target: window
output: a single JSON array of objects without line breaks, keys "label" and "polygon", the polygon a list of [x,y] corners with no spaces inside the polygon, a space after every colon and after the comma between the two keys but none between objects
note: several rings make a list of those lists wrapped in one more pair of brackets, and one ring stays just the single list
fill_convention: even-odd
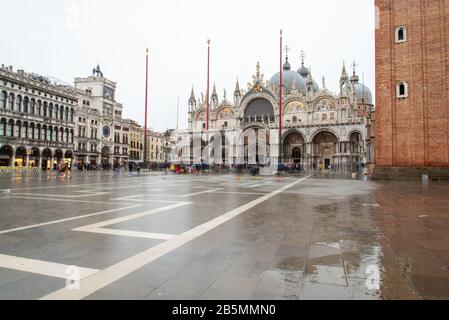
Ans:
[{"label": "window", "polygon": [[395,35],[395,39],[396,43],[403,43],[407,41],[407,30],[405,27],[401,26],[396,29]]},{"label": "window", "polygon": [[8,107],[10,110],[14,110],[15,99],[15,95],[12,93],[10,93],[8,101]]},{"label": "window", "polygon": [[6,108],[7,94],[7,92],[3,91],[0,95],[0,108]]},{"label": "window", "polygon": [[292,120],[294,122],[292,123],[297,123],[298,120],[296,116],[294,116]]},{"label": "window", "polygon": [[16,101],[16,112],[21,112],[22,110],[22,96],[18,95]]},{"label": "window", "polygon": [[397,85],[397,98],[407,98],[408,96],[408,84],[405,82],[399,82]]}]

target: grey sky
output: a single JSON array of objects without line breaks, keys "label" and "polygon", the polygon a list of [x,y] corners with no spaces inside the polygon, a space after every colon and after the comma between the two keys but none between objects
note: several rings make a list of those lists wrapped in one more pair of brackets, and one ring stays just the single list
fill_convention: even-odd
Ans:
[{"label": "grey sky", "polygon": [[145,0],[30,0],[10,1],[2,0],[2,40],[0,44],[0,63],[42,74],[52,76],[65,82],[72,83],[74,77],[88,76],[98,61],[106,77],[118,83],[117,101],[124,103],[124,115],[143,123],[145,75],[145,48],[150,47],[150,100],[149,123],[155,129],[162,130],[176,126],[176,98],[180,96],[180,128],[187,127],[187,101],[193,84],[197,96],[206,91],[206,70],[207,38],[212,39],[212,57],[211,78],[216,84],[221,98],[225,87],[231,98],[237,76],[245,89],[255,71],[256,62],[260,61],[262,71],[267,79],[279,70],[279,29],[284,29],[284,38],[290,49],[290,62],[295,71],[300,65],[300,51],[304,50],[306,54],[306,65],[311,67],[315,80],[321,85],[322,76],[326,77],[326,86],[336,93],[343,59],[349,65],[356,59],[360,76],[365,72],[365,82],[374,93],[374,0],[317,0],[247,1],[229,0],[225,1],[199,0],[184,1],[178,0],[153,1]]}]

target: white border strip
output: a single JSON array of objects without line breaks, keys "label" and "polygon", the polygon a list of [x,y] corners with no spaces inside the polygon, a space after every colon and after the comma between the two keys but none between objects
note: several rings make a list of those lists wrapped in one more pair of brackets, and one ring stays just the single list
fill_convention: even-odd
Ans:
[{"label": "white border strip", "polygon": [[61,289],[41,298],[41,300],[73,300],[82,299],[111,284],[131,273],[184,245],[214,229],[243,213],[278,195],[288,189],[308,179],[310,176],[309,176],[285,186],[273,192],[237,208],[178,236],[156,246],[135,255],[80,281],[80,290],[69,290],[66,288]]},{"label": "white border strip", "polygon": [[[66,279],[71,275],[67,272],[69,266],[67,265],[49,262],[40,260],[30,259],[7,255],[0,254],[0,267],[3,268],[21,271],[36,274],[65,279]],[[87,268],[77,267],[79,270],[79,274],[81,279],[85,278],[94,274],[100,270]]]},{"label": "white border strip", "polygon": [[49,225],[76,220],[86,218],[92,217],[105,214],[135,208],[140,206],[138,205],[133,205],[135,206],[124,207],[116,209],[109,210],[90,214],[63,219],[51,221],[43,223],[32,225],[6,230],[0,231],[0,235],[14,232],[19,231],[35,228]]}]

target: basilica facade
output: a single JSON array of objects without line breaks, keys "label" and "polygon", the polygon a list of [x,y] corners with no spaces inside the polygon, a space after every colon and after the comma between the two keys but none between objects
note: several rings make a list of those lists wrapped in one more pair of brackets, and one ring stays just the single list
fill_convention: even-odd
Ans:
[{"label": "basilica facade", "polygon": [[204,96],[196,98],[193,88],[189,101],[189,130],[176,132],[176,146],[174,153],[178,163],[193,165],[202,162],[213,165],[257,165],[276,168],[279,160],[285,164],[292,164],[305,171],[328,171],[351,172],[371,167],[374,162],[374,150],[375,140],[374,133],[375,117],[372,93],[361,81],[354,68],[352,75],[348,73],[345,65],[343,65],[338,94],[327,90],[324,77],[320,86],[315,81],[309,68],[305,67],[303,54],[299,70],[293,70],[287,57],[283,66],[282,128],[280,132],[280,73],[275,74],[267,82],[261,73],[259,62],[255,74],[245,90],[241,89],[238,80],[233,93],[233,101],[229,101],[225,90],[221,100],[214,85],[210,101],[209,114]]}]

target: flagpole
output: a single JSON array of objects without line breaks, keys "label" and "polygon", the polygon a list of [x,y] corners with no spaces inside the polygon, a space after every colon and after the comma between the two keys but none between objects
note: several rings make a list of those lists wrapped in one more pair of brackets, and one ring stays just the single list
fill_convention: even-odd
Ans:
[{"label": "flagpole", "polygon": [[283,33],[281,28],[280,35],[280,93],[279,91],[280,98],[280,102],[279,123],[279,144],[278,165],[278,176],[280,173],[279,168],[282,161],[282,138],[283,118],[282,120],[283,114],[283,65],[282,67],[283,57],[282,53],[283,45]]},{"label": "flagpole", "polygon": [[210,107],[209,103],[210,85],[210,46],[211,40],[209,39],[207,40],[208,48],[207,69],[207,80],[206,101],[206,136],[207,142],[206,140],[207,151],[207,155],[206,159],[208,166],[209,164],[209,117]]},{"label": "flagpole", "polygon": [[147,47],[146,52],[146,75],[145,96],[145,111],[144,132],[144,165],[146,169],[147,167],[147,139],[148,111],[148,78],[149,70],[148,72],[149,66],[149,50]]}]

